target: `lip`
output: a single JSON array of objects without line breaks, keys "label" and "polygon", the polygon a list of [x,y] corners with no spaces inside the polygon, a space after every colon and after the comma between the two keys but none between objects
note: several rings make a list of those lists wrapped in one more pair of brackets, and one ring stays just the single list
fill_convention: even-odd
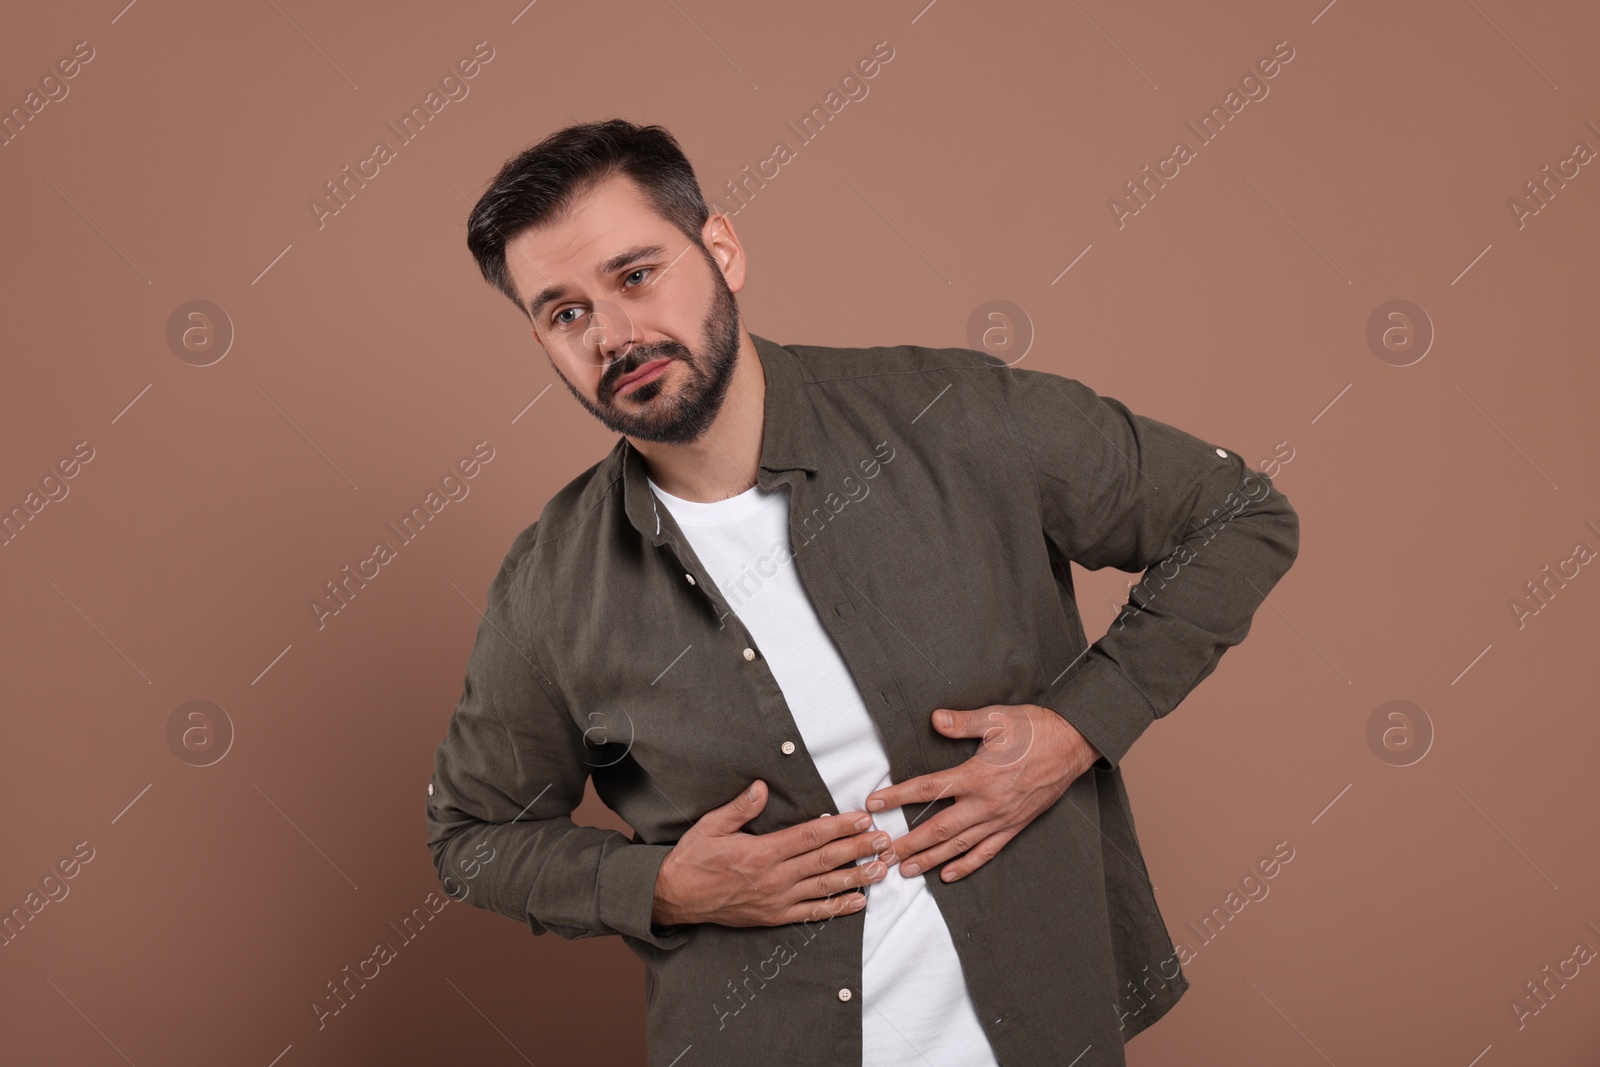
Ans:
[{"label": "lip", "polygon": [[616,395],[626,395],[635,388],[659,376],[670,362],[671,358],[663,358],[646,364],[620,381],[618,385],[614,391]]}]

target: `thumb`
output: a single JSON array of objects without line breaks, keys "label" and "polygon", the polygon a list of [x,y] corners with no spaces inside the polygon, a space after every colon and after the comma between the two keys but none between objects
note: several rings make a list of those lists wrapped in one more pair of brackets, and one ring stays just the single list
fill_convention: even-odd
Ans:
[{"label": "thumb", "polygon": [[768,796],[768,791],[764,783],[758,778],[745,790],[728,803],[713,811],[717,815],[716,828],[727,834],[735,833],[764,809]]},{"label": "thumb", "polygon": [[950,737],[971,737],[997,740],[1003,735],[1005,728],[1004,716],[981,709],[973,711],[965,711],[946,709],[936,709],[932,716],[933,725],[942,735]]}]

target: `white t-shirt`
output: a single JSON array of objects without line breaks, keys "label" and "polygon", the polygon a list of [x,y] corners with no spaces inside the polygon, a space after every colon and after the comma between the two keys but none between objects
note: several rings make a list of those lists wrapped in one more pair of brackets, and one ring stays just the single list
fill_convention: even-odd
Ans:
[{"label": "white t-shirt", "polygon": [[[710,503],[684,500],[667,493],[650,480],[651,490],[672,513],[728,605],[758,642],[838,812],[864,810],[867,794],[891,784],[889,762],[882,740],[854,681],[805,592],[790,553],[789,487],[767,492],[755,486],[737,496]],[[868,884],[863,937],[863,1063],[876,1067],[999,1067],[972,1002],[950,933],[922,875],[902,877],[897,862],[880,881]],[[874,814],[874,827],[896,840],[908,832],[903,808],[891,808]]]}]

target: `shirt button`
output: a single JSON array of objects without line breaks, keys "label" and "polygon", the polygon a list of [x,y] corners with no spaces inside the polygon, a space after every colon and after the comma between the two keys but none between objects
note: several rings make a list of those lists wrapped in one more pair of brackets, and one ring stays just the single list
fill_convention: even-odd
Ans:
[{"label": "shirt button", "polygon": [[743,651],[742,656],[747,661],[752,661],[755,657],[755,651],[747,646]]},{"label": "shirt button", "polygon": [[692,573],[686,573],[685,577],[689,584],[693,585],[697,584],[695,579]]},{"label": "shirt button", "polygon": [[[796,747],[793,741],[784,741],[780,747],[783,754],[787,755],[793,753]],[[430,794],[431,792],[431,785],[430,787]]]},{"label": "shirt button", "polygon": [[838,994],[839,1000],[847,1002],[852,999],[853,993],[848,987],[839,989]]},{"label": "shirt button", "polygon": [[1223,449],[1219,447],[1215,449],[1217,455],[1222,458],[1227,458],[1227,452]]},{"label": "shirt button", "polygon": [[434,787],[432,782],[430,782],[427,787],[427,791],[430,796],[434,794]]}]

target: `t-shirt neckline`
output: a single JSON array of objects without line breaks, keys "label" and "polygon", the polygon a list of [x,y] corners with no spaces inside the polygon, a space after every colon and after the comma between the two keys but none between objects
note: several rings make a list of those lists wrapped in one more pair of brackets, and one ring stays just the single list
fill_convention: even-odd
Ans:
[{"label": "t-shirt neckline", "polygon": [[687,500],[669,493],[660,487],[650,476],[646,475],[647,481],[651,489],[670,510],[681,526],[711,526],[737,521],[746,517],[760,506],[765,496],[759,485],[754,485],[734,496],[717,501],[707,502]]}]

